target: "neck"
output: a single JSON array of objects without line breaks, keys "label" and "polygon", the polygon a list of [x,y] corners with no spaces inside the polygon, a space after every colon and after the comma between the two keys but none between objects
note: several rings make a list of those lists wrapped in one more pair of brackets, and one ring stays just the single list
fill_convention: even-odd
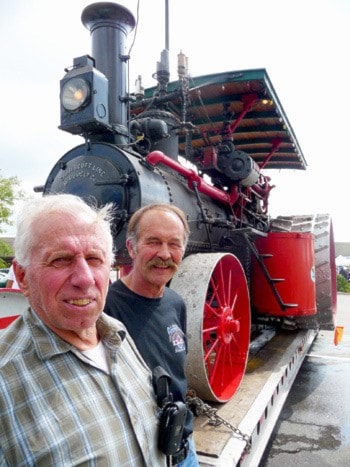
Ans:
[{"label": "neck", "polygon": [[81,351],[88,350],[96,346],[99,342],[99,338],[96,327],[95,326],[85,329],[79,330],[79,332],[62,330],[63,329],[52,329],[61,338]]},{"label": "neck", "polygon": [[122,277],[121,280],[125,286],[135,293],[144,297],[149,298],[159,298],[163,296],[165,285],[156,285],[145,282],[141,282],[137,281],[131,272],[126,276]]}]

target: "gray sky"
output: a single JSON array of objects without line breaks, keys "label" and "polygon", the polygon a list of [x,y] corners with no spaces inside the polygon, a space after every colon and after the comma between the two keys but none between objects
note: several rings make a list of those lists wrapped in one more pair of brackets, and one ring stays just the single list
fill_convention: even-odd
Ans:
[{"label": "gray sky", "polygon": [[[349,87],[350,2],[345,0],[246,0],[238,2],[233,0],[169,0],[170,28],[171,81],[176,79],[176,57],[180,49],[189,57],[189,68],[192,76],[229,71],[259,68],[266,69],[298,140],[308,164],[307,171],[267,171],[276,187],[270,196],[270,213],[274,216],[281,214],[304,214],[328,212],[332,215],[336,241],[350,241],[347,214],[350,159],[348,145],[350,96]],[[81,143],[82,139],[59,130],[59,81],[65,75],[64,68],[72,65],[73,58],[89,53],[91,44],[89,32],[83,26],[80,19],[82,9],[93,1],[83,0],[0,0],[0,45],[1,73],[0,100],[2,113],[0,139],[0,163],[2,177],[18,176],[25,191],[32,196],[32,187],[44,184],[50,171],[60,157],[73,147]],[[140,0],[140,15],[136,41],[131,54],[130,71],[131,90],[138,74],[142,75],[145,87],[157,84],[151,76],[156,70],[156,64],[165,45],[164,22],[164,0]],[[118,1],[136,14],[137,0]],[[129,36],[130,43],[134,33]]]}]

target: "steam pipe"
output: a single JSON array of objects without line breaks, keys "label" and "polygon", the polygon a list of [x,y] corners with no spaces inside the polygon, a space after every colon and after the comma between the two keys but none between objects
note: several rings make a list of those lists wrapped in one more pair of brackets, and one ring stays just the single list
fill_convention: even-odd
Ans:
[{"label": "steam pipe", "polygon": [[[224,191],[217,188],[206,183],[194,170],[186,168],[180,164],[176,161],[168,157],[160,151],[153,151],[147,155],[145,159],[150,165],[154,166],[158,164],[162,164],[173,170],[174,170],[184,177],[187,181],[189,188],[193,190],[194,181],[197,185],[198,191],[224,204],[231,205],[233,201],[232,197]],[[234,202],[237,198],[237,195],[234,193]]]},{"label": "steam pipe", "polygon": [[118,4],[106,2],[92,4],[88,6],[83,10],[81,18],[83,25],[90,31],[92,40],[92,56],[95,61],[95,67],[105,75],[108,80],[109,102],[109,112],[110,124],[114,126],[119,125],[127,127],[126,77],[126,63],[129,58],[125,53],[125,45],[127,34],[133,30],[136,24],[135,19],[131,12],[126,8]]}]

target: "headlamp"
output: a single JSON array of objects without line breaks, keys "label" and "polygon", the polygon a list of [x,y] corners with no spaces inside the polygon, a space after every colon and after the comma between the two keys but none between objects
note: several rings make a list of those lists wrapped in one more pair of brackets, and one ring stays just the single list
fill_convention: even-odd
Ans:
[{"label": "headlamp", "polygon": [[91,92],[89,83],[84,79],[80,77],[73,77],[66,82],[63,86],[61,92],[61,101],[62,105],[67,111],[74,112],[86,106],[90,101]]}]

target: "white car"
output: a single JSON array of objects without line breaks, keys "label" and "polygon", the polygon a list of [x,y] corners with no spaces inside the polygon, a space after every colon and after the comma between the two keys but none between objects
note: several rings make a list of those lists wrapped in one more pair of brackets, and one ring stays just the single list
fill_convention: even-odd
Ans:
[{"label": "white car", "polygon": [[4,288],[6,285],[7,280],[8,272],[0,271],[0,288]]}]

